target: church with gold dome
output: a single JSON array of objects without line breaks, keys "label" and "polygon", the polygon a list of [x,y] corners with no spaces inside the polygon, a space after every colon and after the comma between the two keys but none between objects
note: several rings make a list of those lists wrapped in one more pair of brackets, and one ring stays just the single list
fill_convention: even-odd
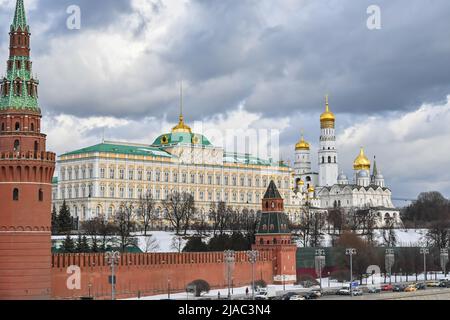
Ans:
[{"label": "church with gold dome", "polygon": [[383,225],[388,220],[393,221],[397,224],[401,224],[399,211],[393,204],[391,191],[385,184],[385,180],[379,169],[375,157],[372,165],[362,146],[353,163],[353,174],[349,176],[339,169],[339,161],[335,130],[336,116],[331,112],[327,95],[325,105],[325,111],[320,117],[321,134],[319,140],[319,148],[317,154],[318,173],[312,170],[311,159],[311,147],[302,133],[300,141],[295,146],[294,177],[295,188],[293,197],[301,204],[320,210],[326,210],[334,208],[341,208],[345,210],[360,209],[370,209],[376,211],[379,221],[379,225]]}]

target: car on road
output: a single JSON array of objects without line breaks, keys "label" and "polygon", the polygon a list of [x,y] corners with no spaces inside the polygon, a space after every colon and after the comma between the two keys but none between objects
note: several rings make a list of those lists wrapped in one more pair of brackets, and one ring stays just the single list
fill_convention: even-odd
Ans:
[{"label": "car on road", "polygon": [[265,288],[259,288],[256,295],[255,294],[255,299],[262,300],[270,300],[276,297],[276,288],[274,287],[269,287]]},{"label": "car on road", "polygon": [[306,298],[301,295],[295,294],[297,295],[293,295],[288,299],[291,300],[306,300],[304,299]]},{"label": "car on road", "polygon": [[310,291],[312,292],[311,293],[315,294],[317,298],[321,297],[322,295],[322,290],[320,289],[314,289]]},{"label": "car on road", "polygon": [[298,293],[294,292],[289,292],[287,293],[282,296],[281,295],[281,300],[290,300],[291,297],[294,296],[298,295]]},{"label": "car on road", "polygon": [[381,286],[381,291],[392,291],[393,289],[393,288],[392,284],[385,284]]},{"label": "car on road", "polygon": [[307,300],[313,300],[318,298],[318,296],[313,292],[308,292],[304,294],[303,295],[304,299]]},{"label": "car on road", "polygon": [[426,288],[426,284],[424,283],[417,283],[416,286],[417,289],[420,290],[425,290]]},{"label": "car on road", "polygon": [[350,295],[351,293],[349,288],[343,288],[339,289],[336,293],[338,295]]},{"label": "car on road", "polygon": [[416,292],[417,290],[416,284],[415,286],[414,284],[412,285],[407,286],[404,290],[406,292]]},{"label": "car on road", "polygon": [[450,288],[450,281],[446,279],[441,279],[439,282],[439,287],[446,288]]},{"label": "car on road", "polygon": [[355,288],[354,290],[353,288],[352,294],[353,292],[353,296],[361,296],[363,295],[363,291],[361,289],[357,288]]},{"label": "car on road", "polygon": [[426,284],[426,286],[431,287],[439,287],[440,283],[439,281],[427,281]]},{"label": "car on road", "polygon": [[397,284],[399,285],[394,285],[393,290],[395,292],[403,292],[406,288],[406,286],[402,284]]},{"label": "car on road", "polygon": [[381,289],[382,288],[373,286],[368,288],[368,293],[380,293],[381,291]]}]

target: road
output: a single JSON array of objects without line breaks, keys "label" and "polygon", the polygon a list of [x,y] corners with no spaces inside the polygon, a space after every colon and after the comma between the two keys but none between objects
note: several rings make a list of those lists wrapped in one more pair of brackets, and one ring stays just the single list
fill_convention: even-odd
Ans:
[{"label": "road", "polygon": [[421,290],[414,292],[385,292],[373,294],[369,294],[367,293],[361,296],[353,297],[347,296],[343,296],[331,295],[320,298],[320,300],[450,300],[450,288],[429,288],[425,290]]}]

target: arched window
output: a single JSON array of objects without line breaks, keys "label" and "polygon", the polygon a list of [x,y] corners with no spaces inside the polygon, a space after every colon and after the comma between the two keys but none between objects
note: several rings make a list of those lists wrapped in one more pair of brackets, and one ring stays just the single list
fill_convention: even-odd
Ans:
[{"label": "arched window", "polygon": [[334,163],[336,163],[337,162],[336,157],[335,155],[334,159]]},{"label": "arched window", "polygon": [[37,153],[39,149],[39,144],[36,140],[34,143],[34,152]]},{"label": "arched window", "polygon": [[17,122],[15,124],[15,129],[16,131],[20,131],[20,124],[21,123]]},{"label": "arched window", "polygon": [[42,202],[44,197],[43,190],[41,189],[39,189],[38,196],[39,201]]},{"label": "arched window", "polygon": [[325,163],[325,157],[322,157],[322,163]]},{"label": "arched window", "polygon": [[328,158],[328,163],[332,163],[332,159],[330,155]]},{"label": "arched window", "polygon": [[20,144],[19,140],[15,140],[14,145],[14,151],[16,152],[20,151]]},{"label": "arched window", "polygon": [[18,201],[19,199],[19,189],[15,188],[13,191],[13,201]]},{"label": "arched window", "polygon": [[1,128],[2,131],[5,131],[5,125],[6,124],[2,123]]},{"label": "arched window", "polygon": [[31,123],[31,127],[30,125],[31,128],[31,131],[34,131],[34,123]]}]

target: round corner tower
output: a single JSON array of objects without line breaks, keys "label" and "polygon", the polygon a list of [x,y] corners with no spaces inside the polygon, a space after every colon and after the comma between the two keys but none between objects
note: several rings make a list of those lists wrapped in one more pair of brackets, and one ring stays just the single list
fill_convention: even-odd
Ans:
[{"label": "round corner tower", "polygon": [[38,106],[38,80],[32,76],[32,64],[30,60],[30,31],[26,19],[23,0],[17,0],[14,19],[10,29],[10,54],[7,63],[6,76],[0,80],[0,244],[0,299],[49,299],[51,294],[51,182],[55,167],[55,154],[46,151],[46,136],[40,132],[41,112]]}]

